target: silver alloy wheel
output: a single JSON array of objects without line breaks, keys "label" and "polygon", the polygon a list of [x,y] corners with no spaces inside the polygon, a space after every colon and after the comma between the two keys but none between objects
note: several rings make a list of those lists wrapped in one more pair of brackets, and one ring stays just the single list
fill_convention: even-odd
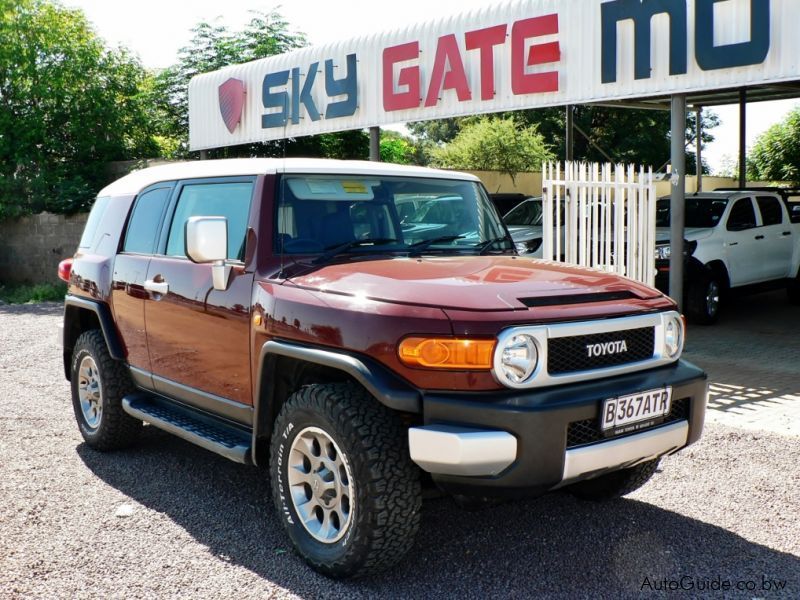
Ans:
[{"label": "silver alloy wheel", "polygon": [[712,280],[709,283],[707,287],[706,302],[706,308],[708,316],[715,316],[719,309],[720,293],[718,282]]},{"label": "silver alloy wheel", "polygon": [[351,522],[355,509],[354,483],[347,459],[338,446],[326,432],[316,427],[307,427],[298,433],[291,444],[288,460],[288,479],[290,496],[295,510],[306,530],[317,540],[324,543],[335,543],[344,536]]},{"label": "silver alloy wheel", "polygon": [[79,378],[78,383],[78,394],[83,417],[88,427],[93,430],[99,427],[102,417],[102,384],[95,360],[90,356],[85,356],[80,363],[78,373]]}]

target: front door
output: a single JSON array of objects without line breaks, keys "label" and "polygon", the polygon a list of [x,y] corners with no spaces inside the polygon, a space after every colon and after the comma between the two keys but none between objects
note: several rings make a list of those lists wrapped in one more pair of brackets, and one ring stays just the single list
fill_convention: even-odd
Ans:
[{"label": "front door", "polygon": [[150,387],[149,374],[151,367],[147,347],[144,314],[146,301],[150,298],[144,287],[150,261],[155,249],[162,222],[174,185],[170,183],[161,183],[141,192],[136,199],[127,227],[121,250],[115,259],[111,290],[111,301],[115,322],[127,351],[127,360],[136,375],[148,378],[147,382],[139,382]]},{"label": "front door", "polygon": [[725,237],[725,243],[728,260],[730,283],[732,287],[742,286],[756,282],[761,278],[761,261],[756,231],[757,221],[752,199],[748,197],[736,200],[731,208],[726,224],[727,229]]},{"label": "front door", "polygon": [[761,217],[761,226],[758,231],[763,238],[760,246],[763,263],[764,278],[768,280],[782,279],[788,277],[793,251],[794,238],[792,226],[784,217],[785,211],[781,201],[773,196],[761,196],[757,198],[757,203]]},{"label": "front door", "polygon": [[[146,285],[151,297],[145,306],[148,348],[156,391],[200,408],[214,410],[239,421],[244,407],[252,404],[250,367],[249,326],[253,273],[245,271],[243,260],[249,211],[254,187],[254,177],[180,182],[173,201],[173,213],[160,253],[150,260]],[[213,289],[210,264],[194,264],[185,255],[184,241],[186,220],[193,216],[225,216],[228,220],[228,259],[234,264],[228,288],[222,291]]]}]

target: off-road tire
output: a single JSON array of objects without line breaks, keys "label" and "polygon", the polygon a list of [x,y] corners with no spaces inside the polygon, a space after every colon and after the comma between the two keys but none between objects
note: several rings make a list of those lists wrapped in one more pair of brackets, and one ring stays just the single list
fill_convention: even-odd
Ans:
[{"label": "off-road tire", "polygon": [[[130,446],[137,438],[142,428],[142,422],[135,419],[123,411],[121,403],[123,397],[133,391],[134,387],[129,374],[125,366],[110,356],[102,332],[98,330],[89,330],[80,335],[75,344],[71,364],[71,388],[73,408],[80,432],[87,445],[101,451],[117,450]],[[87,355],[94,360],[102,387],[102,413],[99,424],[94,428],[89,425],[82,411],[79,395],[80,364]]]},{"label": "off-road tire", "polygon": [[[360,386],[347,383],[306,385],[289,398],[283,406],[274,424],[270,460],[270,475],[274,502],[280,519],[298,553],[316,571],[333,578],[361,577],[382,571],[397,563],[411,548],[420,522],[421,492],[420,473],[409,457],[407,430],[401,424],[396,414],[380,404]],[[314,538],[300,521],[289,492],[288,473],[291,449],[295,438],[308,427],[319,428],[334,441],[344,455],[352,473],[354,502],[349,527],[343,528],[344,537],[332,543],[324,543]]]},{"label": "off-road tire", "polygon": [[[702,325],[712,325],[718,321],[720,312],[721,304],[722,284],[717,276],[713,274],[710,274],[702,280],[690,283],[687,293],[687,307],[686,312],[689,319],[694,323]],[[714,294],[714,288],[716,291],[717,302],[713,303],[710,299]]]},{"label": "off-road tire", "polygon": [[598,501],[604,501],[622,497],[642,487],[656,472],[659,465],[660,459],[655,459],[630,468],[616,471],[591,479],[573,484],[565,489],[574,495],[582,499]]}]

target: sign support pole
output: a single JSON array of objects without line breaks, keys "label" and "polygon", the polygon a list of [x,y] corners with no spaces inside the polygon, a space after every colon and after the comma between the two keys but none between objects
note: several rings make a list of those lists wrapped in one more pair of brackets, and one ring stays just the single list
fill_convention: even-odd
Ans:
[{"label": "sign support pole", "polygon": [[671,161],[672,165],[671,182],[671,253],[670,262],[669,295],[678,305],[680,311],[683,307],[684,258],[683,254],[684,244],[685,208],[685,165],[686,161],[685,146],[686,114],[686,96],[682,94],[672,95],[671,104]]},{"label": "sign support pole", "polygon": [[369,161],[380,162],[380,127],[370,127],[369,130],[370,142]]},{"label": "sign support pole", "polygon": [[569,162],[574,160],[574,109],[572,105],[566,105],[566,135],[565,139],[566,153],[565,159]]},{"label": "sign support pole", "polygon": [[696,133],[697,137],[696,142],[696,192],[702,192],[703,185],[702,146],[703,144],[702,140],[703,130],[702,124],[703,112],[703,107],[699,106],[696,109]]},{"label": "sign support pole", "polygon": [[742,89],[740,92],[740,129],[739,152],[739,188],[745,188],[747,180],[746,177],[746,137],[747,93],[746,89]]}]

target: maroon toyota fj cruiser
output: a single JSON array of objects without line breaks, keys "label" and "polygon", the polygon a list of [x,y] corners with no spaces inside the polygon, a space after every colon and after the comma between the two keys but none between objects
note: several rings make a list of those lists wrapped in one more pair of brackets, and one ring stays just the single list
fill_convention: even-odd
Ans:
[{"label": "maroon toyota fj cruiser", "polygon": [[144,169],[118,180],[99,193],[75,257],[64,262],[59,271],[69,283],[63,326],[63,358],[80,432],[88,445],[101,451],[127,447],[147,422],[239,463],[268,465],[275,505],[293,545],[312,567],[332,577],[360,576],[392,565],[410,549],[419,524],[422,485],[433,485],[461,499],[536,495],[562,487],[582,497],[600,499],[624,495],[651,478],[661,457],[686,447],[701,436],[707,393],[705,373],[681,359],[685,326],[672,300],[651,288],[612,274],[519,257],[483,186],[473,175],[361,162],[254,159],[184,163]]}]

